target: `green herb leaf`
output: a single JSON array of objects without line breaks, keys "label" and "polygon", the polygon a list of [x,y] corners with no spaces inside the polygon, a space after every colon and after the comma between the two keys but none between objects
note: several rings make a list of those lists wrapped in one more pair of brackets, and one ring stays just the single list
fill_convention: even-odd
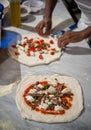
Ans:
[{"label": "green herb leaf", "polygon": [[20,43],[17,45],[22,46],[24,46]]},{"label": "green herb leaf", "polygon": [[55,53],[59,53],[59,50],[56,50]]},{"label": "green herb leaf", "polygon": [[43,89],[44,90],[48,89],[50,86],[49,84],[46,84]]},{"label": "green herb leaf", "polygon": [[43,51],[41,52],[40,53],[40,54],[44,54],[44,51]]},{"label": "green herb leaf", "polygon": [[45,49],[46,48],[46,44],[42,44],[42,48]]}]

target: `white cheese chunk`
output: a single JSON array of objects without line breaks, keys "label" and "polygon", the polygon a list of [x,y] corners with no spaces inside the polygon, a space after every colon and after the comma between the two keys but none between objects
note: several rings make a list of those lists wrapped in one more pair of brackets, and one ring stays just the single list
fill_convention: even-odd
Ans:
[{"label": "white cheese chunk", "polygon": [[23,44],[24,42],[27,43],[27,39],[23,39]]},{"label": "white cheese chunk", "polygon": [[52,95],[49,95],[50,98],[54,97],[54,95],[50,94]]},{"label": "white cheese chunk", "polygon": [[30,52],[31,56],[35,56],[35,53],[32,51]]},{"label": "white cheese chunk", "polygon": [[71,89],[70,88],[66,88],[62,90],[62,93],[66,93],[71,92]]},{"label": "white cheese chunk", "polygon": [[19,44],[22,44],[21,41],[18,40],[17,42],[17,46]]},{"label": "white cheese chunk", "polygon": [[27,44],[24,49],[25,49],[25,52],[27,52],[29,47],[28,46]]},{"label": "white cheese chunk", "polygon": [[26,97],[27,101],[32,102],[35,100],[32,96],[28,95]]},{"label": "white cheese chunk", "polygon": [[51,77],[49,80],[49,84],[53,84],[53,86],[57,86],[58,80],[54,79],[54,77]]},{"label": "white cheese chunk", "polygon": [[39,106],[39,108],[41,108],[45,110],[48,108],[48,104],[44,103],[41,103]]},{"label": "white cheese chunk", "polygon": [[28,92],[30,93],[34,93],[38,90],[35,89],[32,89]]},{"label": "white cheese chunk", "polygon": [[43,92],[46,94],[49,92],[46,90]]},{"label": "white cheese chunk", "polygon": [[54,109],[56,110],[54,111],[58,111],[63,109],[61,106],[57,105],[56,105]]},{"label": "white cheese chunk", "polygon": [[36,93],[40,94],[43,94],[43,91],[39,91]]},{"label": "white cheese chunk", "polygon": [[57,86],[58,81],[55,79],[53,81],[54,86]]},{"label": "white cheese chunk", "polygon": [[47,90],[49,93],[53,93],[57,91],[56,90],[54,87],[50,86]]},{"label": "white cheese chunk", "polygon": [[38,84],[37,87],[40,88],[44,88],[44,86],[40,84]]},{"label": "white cheese chunk", "polygon": [[49,100],[48,105],[51,105],[53,103],[50,101]]},{"label": "white cheese chunk", "polygon": [[20,45],[17,44],[16,47],[19,47],[17,48],[21,50],[24,51],[24,47]]},{"label": "white cheese chunk", "polygon": [[48,50],[44,50],[44,53],[47,54],[48,54]]},{"label": "white cheese chunk", "polygon": [[50,101],[47,99],[46,98],[45,103],[48,103]]}]

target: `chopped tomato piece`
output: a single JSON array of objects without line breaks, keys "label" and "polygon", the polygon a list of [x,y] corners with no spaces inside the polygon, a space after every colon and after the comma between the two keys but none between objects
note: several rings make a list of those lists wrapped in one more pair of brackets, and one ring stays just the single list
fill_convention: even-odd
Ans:
[{"label": "chopped tomato piece", "polygon": [[43,86],[45,86],[49,83],[47,81],[43,81],[39,83]]},{"label": "chopped tomato piece", "polygon": [[28,51],[27,56],[31,56],[31,55]]},{"label": "chopped tomato piece", "polygon": [[49,41],[51,42],[49,43],[54,44],[54,41],[52,40]]},{"label": "chopped tomato piece", "polygon": [[53,51],[56,51],[56,49],[54,48],[50,49]]},{"label": "chopped tomato piece", "polygon": [[33,41],[33,38],[28,39],[32,41]]},{"label": "chopped tomato piece", "polygon": [[73,99],[73,97],[70,97],[69,100],[72,101]]},{"label": "chopped tomato piece", "polygon": [[38,41],[36,41],[33,43],[39,44],[41,43],[37,40]]},{"label": "chopped tomato piece", "polygon": [[26,50],[29,52],[32,50],[29,48]]},{"label": "chopped tomato piece", "polygon": [[31,44],[32,42],[32,41],[28,39],[27,42],[27,44]]},{"label": "chopped tomato piece", "polygon": [[19,55],[19,52],[15,52],[15,55]]},{"label": "chopped tomato piece", "polygon": [[43,60],[44,59],[42,54],[40,54],[39,57],[39,59]]},{"label": "chopped tomato piece", "polygon": [[23,46],[25,49],[26,43],[23,43],[22,47]]},{"label": "chopped tomato piece", "polygon": [[30,44],[33,42],[33,38],[29,39],[28,39],[27,43]]},{"label": "chopped tomato piece", "polygon": [[40,41],[41,44],[44,44],[44,40],[42,38]]},{"label": "chopped tomato piece", "polygon": [[34,46],[31,46],[29,49],[34,52],[36,51]]},{"label": "chopped tomato piece", "polygon": [[62,102],[67,102],[67,98],[65,97],[63,97],[61,98]]},{"label": "chopped tomato piece", "polygon": [[28,37],[24,37],[24,39],[28,39]]},{"label": "chopped tomato piece", "polygon": [[13,48],[17,48],[16,45],[12,45]]},{"label": "chopped tomato piece", "polygon": [[69,109],[72,105],[69,101],[67,104],[67,105]]},{"label": "chopped tomato piece", "polygon": [[53,55],[55,54],[55,53],[54,51],[49,54]]},{"label": "chopped tomato piece", "polygon": [[50,44],[48,44],[47,45],[50,49]]},{"label": "chopped tomato piece", "polygon": [[41,51],[42,49],[42,47],[40,45],[37,49],[37,51]]},{"label": "chopped tomato piece", "polygon": [[64,88],[68,88],[63,84],[57,83],[57,86],[61,88],[62,91]]}]

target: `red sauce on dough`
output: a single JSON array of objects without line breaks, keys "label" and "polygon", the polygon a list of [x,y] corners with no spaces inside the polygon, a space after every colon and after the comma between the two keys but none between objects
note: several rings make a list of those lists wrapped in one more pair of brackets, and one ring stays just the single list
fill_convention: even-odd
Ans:
[{"label": "red sauce on dough", "polygon": [[[64,109],[59,111],[51,110],[45,110],[41,108],[36,107],[34,110],[38,112],[40,112],[44,114],[50,114],[57,115],[61,115],[65,114],[65,110]],[[23,96],[24,100],[28,106],[33,107],[34,104],[30,102],[27,101],[26,96],[31,89],[33,89],[35,84],[33,84],[29,86],[24,92]],[[73,105],[70,103],[73,99],[72,95],[71,97],[67,97],[66,99],[66,97],[62,97],[61,99],[63,102],[67,102],[67,108],[68,106],[67,110],[71,108],[70,107]],[[39,82],[40,84],[45,85],[49,82],[46,81],[41,81],[43,82]],[[59,85],[61,85],[60,82]],[[66,88],[66,86],[63,87]],[[68,102],[69,99],[70,102]]]}]

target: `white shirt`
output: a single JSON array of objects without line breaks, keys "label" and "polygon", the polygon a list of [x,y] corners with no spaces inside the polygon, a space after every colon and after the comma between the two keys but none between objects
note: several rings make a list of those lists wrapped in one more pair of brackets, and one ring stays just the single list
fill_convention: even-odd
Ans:
[{"label": "white shirt", "polygon": [[81,11],[81,21],[83,21],[86,25],[91,26],[91,0],[75,0],[76,4],[77,2],[78,7]]},{"label": "white shirt", "polygon": [[85,13],[90,13],[91,15],[91,0],[75,0],[80,10]]}]

